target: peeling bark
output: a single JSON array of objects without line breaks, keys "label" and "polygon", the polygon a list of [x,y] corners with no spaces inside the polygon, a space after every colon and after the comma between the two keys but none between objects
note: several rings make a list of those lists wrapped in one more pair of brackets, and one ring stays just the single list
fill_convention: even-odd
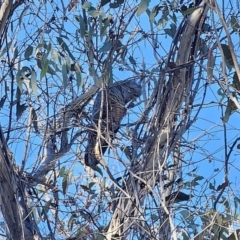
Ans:
[{"label": "peeling bark", "polygon": [[17,182],[17,178],[13,163],[10,154],[6,145],[4,137],[1,128],[0,131],[0,198],[1,210],[4,218],[7,224],[10,234],[13,239],[20,239],[18,240],[24,239],[22,221],[20,211],[20,207],[17,198],[17,193],[18,189]]},{"label": "peeling bark", "polygon": [[10,14],[13,2],[12,0],[5,0],[4,2],[3,0],[0,10],[0,36],[2,36],[5,26],[6,28],[6,23],[9,17],[9,13]]}]

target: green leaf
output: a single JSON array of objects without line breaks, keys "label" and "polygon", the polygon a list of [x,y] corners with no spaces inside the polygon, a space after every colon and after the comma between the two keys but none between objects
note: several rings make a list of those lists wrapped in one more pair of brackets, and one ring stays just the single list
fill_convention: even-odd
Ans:
[{"label": "green leaf", "polygon": [[210,181],[209,185],[209,189],[214,190],[215,190],[215,187],[214,186]]},{"label": "green leaf", "polygon": [[79,22],[80,26],[80,28],[78,32],[80,32],[81,37],[83,38],[85,35],[86,28],[85,27],[85,23],[83,18],[80,14],[79,16],[75,16],[75,19]]},{"label": "green leaf", "polygon": [[88,186],[82,185],[80,183],[80,185],[84,191],[89,191],[90,190]]},{"label": "green leaf", "polygon": [[204,179],[204,177],[202,176],[197,176],[195,179],[194,177],[194,181],[200,181]]},{"label": "green leaf", "polygon": [[42,53],[40,51],[45,44],[45,41],[43,41],[43,42],[38,44],[38,45],[35,49],[35,54],[37,57],[38,53]]},{"label": "green leaf", "polygon": [[49,200],[48,200],[43,208],[41,216],[46,215],[48,212],[50,208],[52,201],[52,199],[51,199]]},{"label": "green leaf", "polygon": [[160,9],[160,7],[161,6],[157,5],[156,6],[155,5],[150,13],[149,18],[152,23],[154,23],[155,19],[155,18],[158,14]]},{"label": "green leaf", "polygon": [[137,16],[139,16],[147,10],[150,0],[141,0],[140,4],[138,6],[137,12]]},{"label": "green leaf", "polygon": [[83,39],[85,37],[85,33],[86,29],[84,20],[82,16],[80,15],[79,16],[80,31],[80,34]]},{"label": "green leaf", "polygon": [[189,15],[193,13],[196,9],[195,7],[191,8],[190,8],[183,12],[184,15]]},{"label": "green leaf", "polygon": [[112,0],[101,0],[101,5],[102,7],[111,1]]},{"label": "green leaf", "polygon": [[221,46],[223,50],[224,56],[227,64],[231,66],[232,67],[234,67],[234,65],[231,53],[228,45],[224,44],[221,44]]},{"label": "green leaf", "polygon": [[94,169],[96,171],[102,176],[103,176],[103,171],[102,173],[101,167],[100,169],[97,165]]},{"label": "green leaf", "polygon": [[29,57],[32,55],[33,51],[33,47],[29,45],[25,51],[24,56],[26,60],[29,60]]},{"label": "green leaf", "polygon": [[164,15],[158,22],[158,29],[160,30],[165,28],[168,22],[168,20],[167,16]]},{"label": "green leaf", "polygon": [[31,5],[27,5],[21,13],[19,19],[19,26],[21,26],[22,20],[23,18],[27,13],[30,6]]},{"label": "green leaf", "polygon": [[165,33],[171,37],[174,38],[176,31],[176,25],[174,24],[170,24],[170,27],[172,28],[168,29],[164,29]]},{"label": "green leaf", "polygon": [[91,182],[88,184],[90,189],[96,184],[95,182]]},{"label": "green leaf", "polygon": [[240,91],[240,81],[239,81],[237,73],[235,72],[233,76],[233,86],[236,90]]},{"label": "green leaf", "polygon": [[37,114],[35,110],[36,109],[32,109],[32,121],[34,129],[36,133],[39,133],[38,124]]},{"label": "green leaf", "polygon": [[33,89],[33,93],[36,99],[37,99],[37,84],[36,75],[35,71],[31,71],[31,82],[30,80],[32,91]]},{"label": "green leaf", "polygon": [[171,19],[172,19],[175,24],[177,23],[177,17],[175,13],[173,11],[172,15],[169,15]]},{"label": "green leaf", "polygon": [[74,70],[76,73],[77,85],[78,87],[82,86],[83,81],[82,80],[82,74],[81,76],[82,69],[80,65],[79,66],[78,62],[76,62],[72,65],[74,65]]},{"label": "green leaf", "polygon": [[99,50],[99,52],[106,52],[110,50],[112,46],[112,42],[110,41],[108,41],[103,44],[103,45]]},{"label": "green leaf", "polygon": [[106,30],[108,27],[110,23],[110,20],[109,19],[105,19],[107,20],[103,21],[103,25],[100,30],[100,36],[102,36],[106,34]]},{"label": "green leaf", "polygon": [[221,95],[220,104],[222,102],[225,97],[225,95],[224,91],[220,88],[221,89],[218,89],[217,93],[220,97]]},{"label": "green leaf", "polygon": [[75,59],[72,53],[69,49],[67,44],[65,43],[61,37],[57,37],[57,40],[59,44],[63,49],[63,50],[67,51],[68,54],[71,58],[73,61]]},{"label": "green leaf", "polygon": [[14,50],[14,52],[13,57],[16,58],[17,58],[19,54],[18,47],[16,46]]},{"label": "green leaf", "polygon": [[90,66],[88,70],[89,71],[89,75],[94,78],[96,77],[96,73],[95,69]]},{"label": "green leaf", "polygon": [[50,41],[49,44],[47,46],[47,51],[46,58],[47,58],[52,48],[51,43]]},{"label": "green leaf", "polygon": [[111,62],[110,61],[106,61],[104,66],[105,72],[103,75],[103,79],[107,82],[109,86],[111,86],[113,82],[112,66]]},{"label": "green leaf", "polygon": [[27,108],[27,106],[23,104],[22,105],[18,102],[16,106],[16,114],[17,120],[21,117],[23,113]]},{"label": "green leaf", "polygon": [[111,3],[109,4],[110,8],[114,9],[119,7],[120,5],[120,4],[113,2],[115,3]]},{"label": "green leaf", "polygon": [[97,10],[95,10],[97,9],[91,6],[88,10],[88,14],[93,17],[98,17],[100,14],[101,13]]},{"label": "green leaf", "polygon": [[232,109],[235,107],[236,109],[235,103],[230,99],[228,99],[228,103],[225,111],[225,114],[223,118],[223,122],[226,123],[228,122],[229,118],[232,113]]},{"label": "green leaf", "polygon": [[49,62],[47,58],[45,61],[43,57],[42,59],[42,65],[41,63],[42,67],[42,70],[40,74],[40,79],[42,79],[46,74],[48,70]]},{"label": "green leaf", "polygon": [[79,73],[76,72],[77,86],[80,87],[81,87],[83,83],[82,78],[81,72]]},{"label": "green leaf", "polygon": [[131,56],[129,58],[130,63],[134,66],[136,66],[136,62],[134,58]]},{"label": "green leaf", "polygon": [[22,74],[21,70],[19,70],[16,75],[16,79],[18,87],[21,93],[22,93],[22,81],[21,76],[22,78]]},{"label": "green leaf", "polygon": [[68,80],[67,77],[67,68],[66,64],[64,64],[62,65],[62,69],[63,83],[64,89],[66,89]]},{"label": "green leaf", "polygon": [[187,234],[183,231],[182,234],[182,240],[189,240],[190,239]]},{"label": "green leaf", "polygon": [[69,230],[72,231],[73,227],[73,224],[76,222],[77,216],[74,212],[74,214],[72,214],[69,220],[68,225]]},{"label": "green leaf", "polygon": [[7,97],[5,94],[1,99],[0,102],[0,110],[2,108],[4,104]]},{"label": "green leaf", "polygon": [[88,2],[86,2],[82,5],[82,9],[85,9],[91,7],[92,3]]},{"label": "green leaf", "polygon": [[60,169],[59,174],[59,176],[62,177],[64,176],[66,167],[64,166]]},{"label": "green leaf", "polygon": [[97,236],[96,240],[104,240],[105,238],[103,235],[99,234],[97,234]]},{"label": "green leaf", "polygon": [[212,81],[213,73],[213,69],[215,61],[215,59],[211,50],[208,52],[207,70],[207,73],[208,83],[211,83]]},{"label": "green leaf", "polygon": [[151,214],[151,220],[155,221],[159,219],[158,215],[154,214]]},{"label": "green leaf", "polygon": [[69,183],[68,174],[64,174],[64,176],[62,182],[62,186],[63,194],[65,195],[66,194]]},{"label": "green leaf", "polygon": [[[51,68],[52,67],[48,65],[47,72],[52,75],[56,75],[56,71]],[[58,68],[58,70],[59,70],[59,69]]]},{"label": "green leaf", "polygon": [[9,52],[9,48],[12,46],[13,40],[10,40],[2,50],[0,50],[0,56],[4,55],[8,50]]},{"label": "green leaf", "polygon": [[190,214],[189,215],[189,211],[185,210],[182,210],[181,212],[180,210],[180,213],[185,220]]},{"label": "green leaf", "polygon": [[231,18],[230,23],[231,21],[231,25],[234,31],[239,32],[240,30],[240,26],[238,22],[238,19],[234,16],[232,14]]}]

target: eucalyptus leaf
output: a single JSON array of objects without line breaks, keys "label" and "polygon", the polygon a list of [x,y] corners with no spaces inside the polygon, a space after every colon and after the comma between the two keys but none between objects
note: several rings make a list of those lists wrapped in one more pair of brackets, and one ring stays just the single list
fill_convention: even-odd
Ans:
[{"label": "eucalyptus leaf", "polygon": [[59,44],[63,49],[63,50],[67,51],[68,54],[71,58],[73,61],[75,59],[71,51],[70,51],[68,46],[61,37],[57,37],[57,40]]},{"label": "eucalyptus leaf", "polygon": [[33,51],[33,47],[29,45],[25,51],[24,55],[25,59],[29,60],[29,57],[32,55]]},{"label": "eucalyptus leaf", "polygon": [[111,1],[112,0],[101,0],[101,5],[102,7]]},{"label": "eucalyptus leaf", "polygon": [[86,1],[82,6],[82,9],[86,9],[90,7],[91,7],[92,3]]},{"label": "eucalyptus leaf", "polygon": [[238,78],[237,72],[234,72],[233,79],[233,87],[238,91],[240,91],[240,82]]},{"label": "eucalyptus leaf", "polygon": [[32,71],[31,74],[31,82],[30,80],[32,91],[33,89],[33,93],[36,99],[37,99],[37,82],[36,75],[35,71]]},{"label": "eucalyptus leaf", "polygon": [[99,10],[95,10],[97,9],[91,6],[88,10],[88,14],[93,17],[98,17],[100,14]]},{"label": "eucalyptus leaf", "polygon": [[28,107],[24,104],[20,104],[19,101],[16,105],[16,114],[17,120],[21,117],[23,113],[27,108]]},{"label": "eucalyptus leaf", "polygon": [[234,31],[239,32],[240,30],[240,26],[238,22],[238,20],[233,14],[231,17],[230,23],[231,21],[231,25]]},{"label": "eucalyptus leaf", "polygon": [[66,168],[64,165],[60,170],[59,172],[59,176],[62,177],[64,176]]},{"label": "eucalyptus leaf", "polygon": [[158,14],[160,9],[159,5],[156,5],[156,7],[155,5],[150,13],[149,18],[152,23],[154,23],[155,19],[155,18]]},{"label": "eucalyptus leaf", "polygon": [[73,225],[75,222],[77,218],[77,215],[74,213],[73,213],[70,218],[68,222],[68,227],[71,232],[73,228]]},{"label": "eucalyptus leaf", "polygon": [[82,78],[81,72],[79,73],[76,72],[77,86],[80,87],[81,87],[83,83]]},{"label": "eucalyptus leaf", "polygon": [[74,69],[76,73],[77,85],[78,87],[82,86],[82,81],[83,83],[82,79],[82,75],[81,74],[82,70],[80,64],[79,66],[78,62],[75,62],[74,65]]},{"label": "eucalyptus leaf", "polygon": [[111,3],[109,4],[110,8],[114,9],[119,7],[120,5],[120,4],[113,2],[115,3]]},{"label": "eucalyptus leaf", "polygon": [[43,62],[42,66],[42,70],[40,74],[40,79],[42,79],[46,74],[48,70],[48,61],[46,58],[45,62]]},{"label": "eucalyptus leaf", "polygon": [[172,27],[168,29],[164,29],[165,33],[171,37],[174,38],[174,37],[176,33],[176,25],[175,24],[171,24],[170,27]]},{"label": "eucalyptus leaf", "polygon": [[80,15],[79,16],[80,31],[80,34],[83,39],[85,36],[86,27],[85,24],[83,17]]},{"label": "eucalyptus leaf", "polygon": [[150,2],[150,0],[141,0],[140,4],[138,6],[137,12],[137,16],[139,16],[143,13],[146,12],[147,9]]},{"label": "eucalyptus leaf", "polygon": [[21,70],[19,70],[16,75],[16,77],[17,85],[21,93],[22,93],[22,81],[21,77],[22,75]]},{"label": "eucalyptus leaf", "polygon": [[67,67],[64,63],[62,66],[62,71],[63,83],[64,89],[66,89],[68,81],[67,76]]},{"label": "eucalyptus leaf", "polygon": [[36,133],[39,133],[38,124],[37,114],[35,110],[36,109],[32,109],[32,121],[34,129]]},{"label": "eucalyptus leaf", "polygon": [[225,112],[223,119],[223,122],[226,123],[227,123],[232,112],[232,106],[233,102],[229,100],[228,101],[228,102]]},{"label": "eucalyptus leaf", "polygon": [[131,56],[129,58],[130,63],[134,66],[136,66],[136,62],[134,58]]},{"label": "eucalyptus leaf", "polygon": [[18,47],[16,46],[14,50],[14,52],[13,57],[16,58],[17,58],[19,54]]},{"label": "eucalyptus leaf", "polygon": [[103,45],[99,50],[99,52],[106,52],[110,50],[112,46],[112,42],[110,41],[108,41],[103,44]]},{"label": "eucalyptus leaf", "polygon": [[5,101],[7,97],[5,94],[0,100],[0,110],[4,105]]},{"label": "eucalyptus leaf", "polygon": [[193,13],[196,9],[195,7],[191,8],[190,8],[183,12],[184,15],[189,15]]},{"label": "eucalyptus leaf", "polygon": [[65,174],[62,180],[62,186],[63,194],[65,195],[67,193],[67,189],[69,184],[68,174]]},{"label": "eucalyptus leaf", "polygon": [[26,5],[22,12],[21,13],[18,19],[19,19],[19,27],[21,25],[23,17],[26,15],[30,6],[31,5]]},{"label": "eucalyptus leaf", "polygon": [[208,55],[207,68],[207,73],[208,83],[211,83],[212,81],[213,73],[213,69],[215,61],[215,59],[212,52],[213,51],[209,51]]},{"label": "eucalyptus leaf", "polygon": [[106,34],[106,30],[108,27],[110,23],[109,19],[108,18],[103,24],[100,30],[100,36],[102,36]]},{"label": "eucalyptus leaf", "polygon": [[226,63],[232,67],[234,67],[234,65],[232,57],[231,52],[228,45],[224,44],[221,44],[221,45],[224,55],[226,62]]}]

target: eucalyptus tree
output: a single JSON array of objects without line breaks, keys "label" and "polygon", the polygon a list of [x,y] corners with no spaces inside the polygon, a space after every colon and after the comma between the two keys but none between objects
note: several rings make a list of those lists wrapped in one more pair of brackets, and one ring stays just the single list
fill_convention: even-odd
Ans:
[{"label": "eucalyptus tree", "polygon": [[1,177],[0,198],[2,214],[1,235],[9,239],[186,239],[238,239],[238,207],[240,199],[237,192],[239,183],[237,155],[239,137],[237,125],[239,104],[239,85],[240,73],[238,64],[239,12],[239,1],[218,1],[214,0],[190,1],[161,1],[157,3],[146,0],[128,2],[123,0],[79,1],[20,1],[14,2],[6,0],[1,3],[0,20],[1,94],[0,104],[1,112],[0,150]]}]

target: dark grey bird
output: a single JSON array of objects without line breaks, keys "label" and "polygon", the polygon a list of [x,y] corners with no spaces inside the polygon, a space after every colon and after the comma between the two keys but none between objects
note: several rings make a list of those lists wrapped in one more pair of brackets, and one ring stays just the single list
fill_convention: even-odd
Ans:
[{"label": "dark grey bird", "polygon": [[[133,102],[136,98],[140,97],[141,93],[141,84],[139,78],[133,78],[126,80],[117,82],[108,88],[102,89],[97,95],[93,106],[91,119],[95,126],[92,126],[92,130],[88,132],[88,144],[86,148],[85,159],[85,164],[93,168],[100,162],[109,145],[108,142],[114,139],[114,135],[119,131],[121,121],[126,114],[127,110],[127,104],[130,109],[129,103]],[[100,134],[97,134],[97,129],[100,123]]]}]

